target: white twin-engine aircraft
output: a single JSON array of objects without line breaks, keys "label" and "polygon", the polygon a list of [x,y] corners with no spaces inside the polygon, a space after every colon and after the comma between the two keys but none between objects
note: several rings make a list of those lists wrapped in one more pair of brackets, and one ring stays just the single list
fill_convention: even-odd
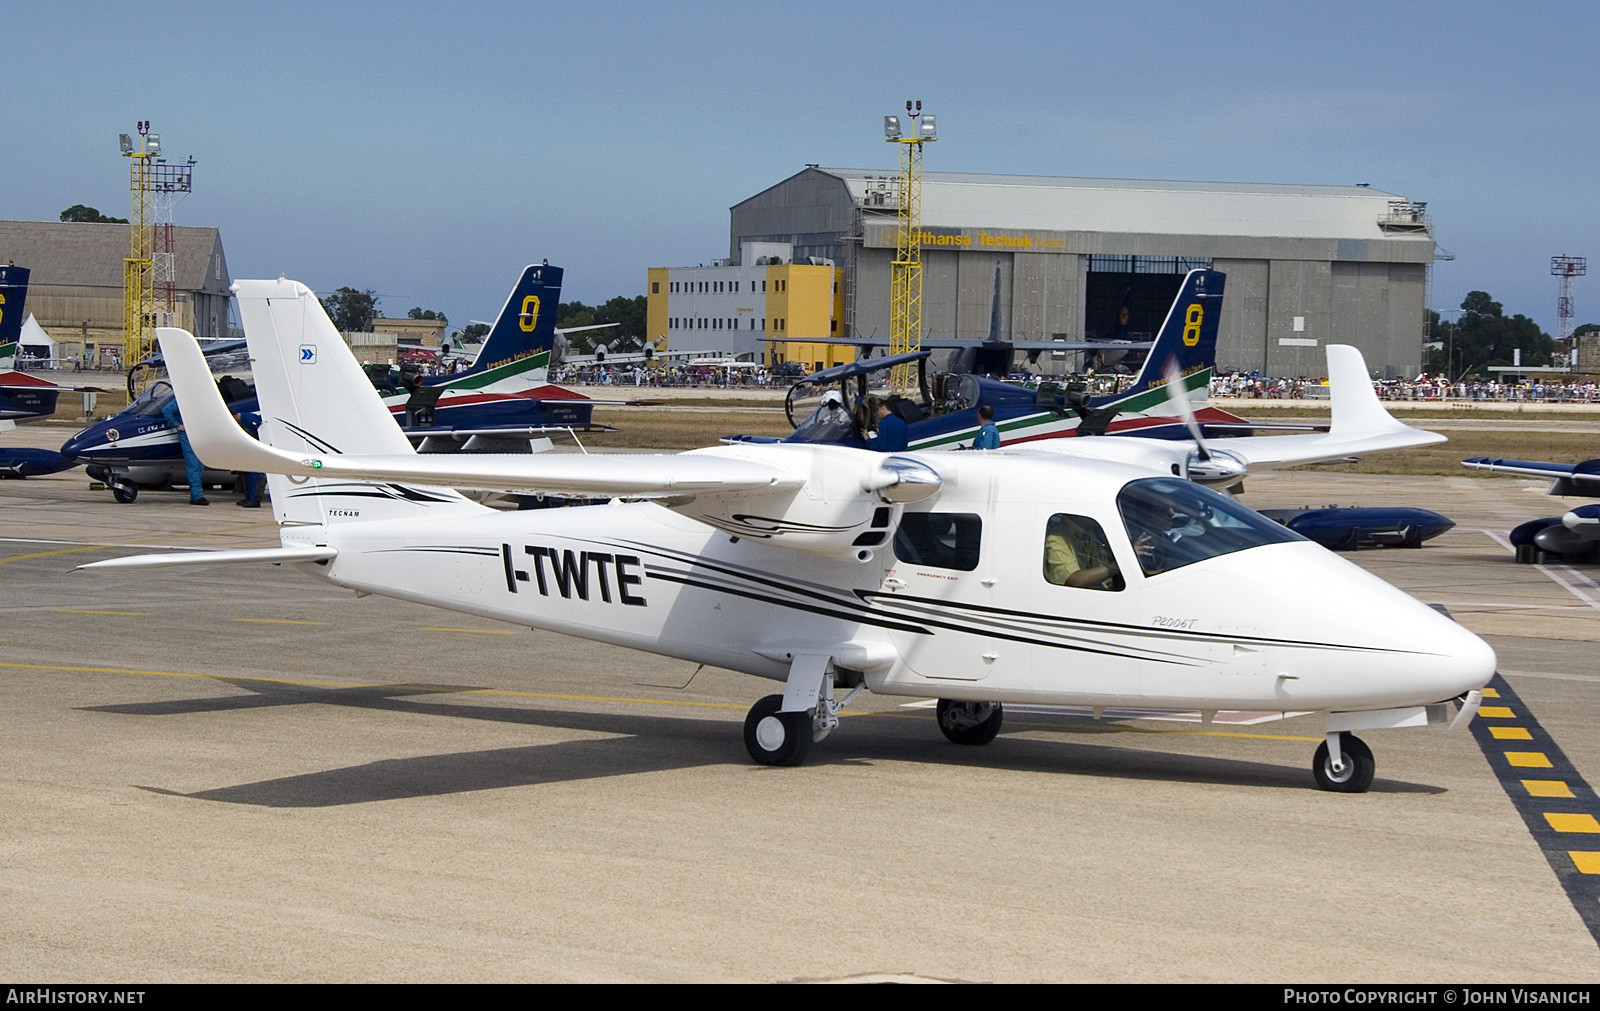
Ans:
[{"label": "white twin-engine aircraft", "polygon": [[[1312,764],[1318,785],[1345,793],[1366,790],[1375,772],[1371,751],[1349,731],[1443,722],[1469,722],[1496,667],[1492,649],[1454,621],[1330,552],[1204,486],[1236,484],[1251,465],[1298,462],[1442,441],[1398,423],[1380,407],[1354,348],[1329,347],[1334,419],[1327,433],[1227,440],[1227,450],[1187,442],[1118,437],[1067,438],[1016,451],[885,453],[803,444],[721,446],[673,455],[416,455],[309,290],[295,281],[240,281],[236,286],[264,420],[257,443],[230,418],[192,336],[178,329],[157,330],[195,451],[213,467],[269,473],[281,548],[119,558],[86,567],[280,561],[342,586],[769,677],[784,687],[753,705],[743,727],[749,754],[761,764],[797,764],[838,725],[840,709],[861,690],[938,699],[938,726],[952,742],[981,745],[996,737],[1005,703],[1202,711],[1325,712],[1326,737]],[[612,498],[607,505],[503,513],[479,506],[453,488]]]}]

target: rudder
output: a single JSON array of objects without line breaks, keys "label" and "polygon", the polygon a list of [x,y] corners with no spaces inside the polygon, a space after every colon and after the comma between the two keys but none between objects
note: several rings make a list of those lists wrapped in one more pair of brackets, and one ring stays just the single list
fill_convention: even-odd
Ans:
[{"label": "rudder", "polygon": [[490,370],[535,355],[544,354],[546,367],[555,339],[555,325],[564,272],[563,268],[541,263],[526,267],[503,307],[469,371],[478,372]]}]

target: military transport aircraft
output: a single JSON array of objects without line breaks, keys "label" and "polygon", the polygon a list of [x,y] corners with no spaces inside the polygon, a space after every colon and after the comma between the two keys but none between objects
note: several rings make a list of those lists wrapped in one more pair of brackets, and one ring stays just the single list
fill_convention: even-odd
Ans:
[{"label": "military transport aircraft", "polygon": [[[1329,348],[1333,419],[1328,433],[1231,440],[1226,455],[1206,444],[1112,436],[1055,440],[1046,449],[886,454],[821,444],[731,445],[671,455],[418,455],[398,431],[309,288],[285,279],[235,284],[265,419],[257,442],[232,420],[192,337],[178,329],[158,331],[196,452],[229,468],[269,473],[280,548],[140,556],[97,562],[87,568],[251,562],[290,563],[333,584],[724,667],[784,684],[751,708],[743,730],[748,753],[761,764],[797,764],[839,724],[839,711],[860,691],[938,698],[937,725],[952,742],[983,745],[998,733],[1005,703],[1216,711],[1238,709],[1324,713],[1325,738],[1312,763],[1321,788],[1356,793],[1371,784],[1375,760],[1353,731],[1442,721],[1469,722],[1496,664],[1490,647],[1449,618],[1308,540],[1190,479],[1234,480],[1251,466],[1301,462],[1440,440],[1394,421],[1375,399],[1358,351]],[[511,513],[489,511],[452,489],[615,497],[605,505]]]}]

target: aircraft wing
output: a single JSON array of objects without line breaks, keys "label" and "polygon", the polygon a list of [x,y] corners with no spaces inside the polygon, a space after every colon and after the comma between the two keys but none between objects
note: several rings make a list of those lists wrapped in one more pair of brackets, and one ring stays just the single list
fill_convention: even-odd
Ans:
[{"label": "aircraft wing", "polygon": [[1386,411],[1375,394],[1363,356],[1356,348],[1346,345],[1331,345],[1327,346],[1332,422],[1327,433],[1230,439],[1213,442],[1212,447],[1239,456],[1253,467],[1316,462],[1360,454],[1445,443],[1445,436],[1404,425]]},{"label": "aircraft wing", "polygon": [[[101,387],[63,385],[29,376],[24,373],[0,374],[0,390],[35,392],[80,392],[103,393],[110,392]],[[17,382],[12,377],[28,378],[29,382]]]},{"label": "aircraft wing", "polygon": [[1550,479],[1552,483],[1549,495],[1600,497],[1600,460],[1590,460],[1574,464],[1562,464],[1549,462],[1494,458],[1474,458],[1462,461],[1464,467],[1480,471]]},{"label": "aircraft wing", "polygon": [[1578,465],[1500,458],[1481,457],[1463,460],[1462,465],[1467,468],[1492,473],[1557,479],[1568,478],[1592,484],[1600,490],[1600,474],[1584,474],[1574,473]]},{"label": "aircraft wing", "polygon": [[[1209,450],[1231,456],[1251,469],[1338,459],[1358,454],[1415,447],[1446,442],[1444,435],[1411,428],[1394,419],[1381,405],[1372,387],[1363,357],[1355,347],[1340,345],[1327,346],[1332,422],[1327,431],[1295,435],[1230,438],[1208,441]],[[1193,443],[1122,436],[1050,440],[1029,446],[1044,452],[1117,460],[1162,470],[1189,457]]]},{"label": "aircraft wing", "polygon": [[289,453],[252,439],[233,419],[215,386],[196,340],[184,330],[158,327],[157,332],[194,452],[213,466],[237,471],[277,473],[295,477],[373,481],[402,481],[441,486],[511,492],[598,496],[664,497],[798,489],[806,483],[804,476],[756,462],[690,453],[675,455],[455,455],[347,455],[334,452]]}]

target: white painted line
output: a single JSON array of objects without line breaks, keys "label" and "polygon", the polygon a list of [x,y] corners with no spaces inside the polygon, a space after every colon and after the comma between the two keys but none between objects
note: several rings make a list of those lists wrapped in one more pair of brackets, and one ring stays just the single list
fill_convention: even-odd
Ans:
[{"label": "white painted line", "polygon": [[[1600,610],[1600,585],[1570,566],[1562,563],[1536,565],[1533,567],[1566,589],[1590,607]],[[1486,530],[1481,531],[1506,549],[1514,551],[1506,532]]]}]

